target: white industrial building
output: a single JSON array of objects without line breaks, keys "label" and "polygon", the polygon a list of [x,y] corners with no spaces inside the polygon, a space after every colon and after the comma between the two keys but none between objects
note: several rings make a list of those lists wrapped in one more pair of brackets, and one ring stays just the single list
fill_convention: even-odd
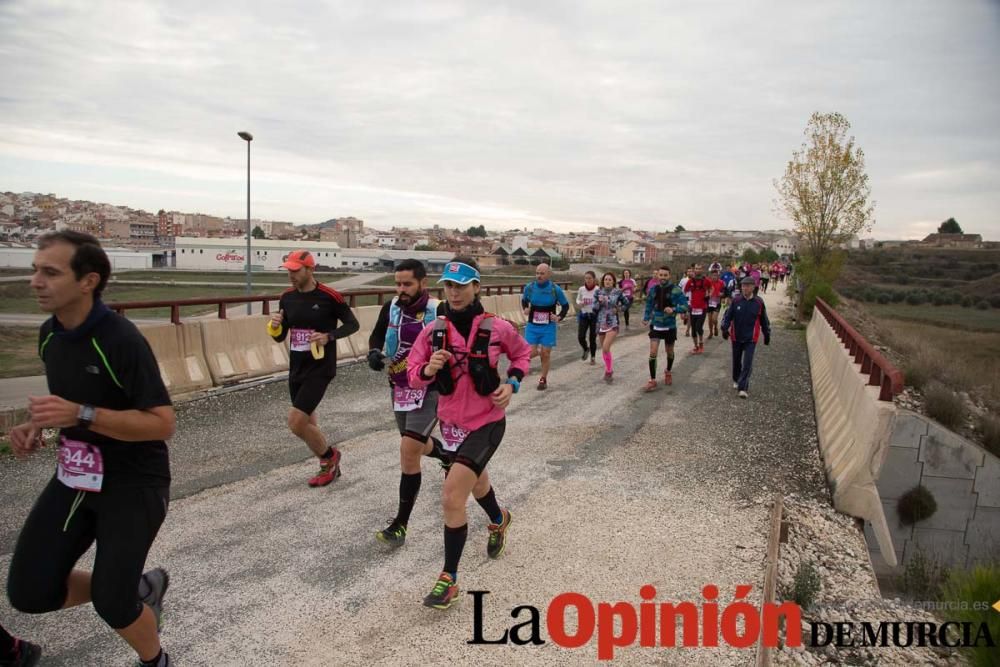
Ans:
[{"label": "white industrial building", "polygon": [[[415,258],[424,261],[430,271],[439,271],[452,256],[450,252],[393,250],[377,248],[341,248],[336,242],[304,241],[287,241],[260,239],[251,239],[251,266],[254,271],[278,271],[290,252],[305,248],[315,256],[318,270],[332,270],[356,272],[368,270],[391,271],[396,263],[406,258]],[[246,270],[246,238],[220,238],[176,237],[174,255],[176,268],[183,270],[226,270],[242,272]]]},{"label": "white industrial building", "polygon": [[[151,269],[158,266],[159,262],[154,262],[154,255],[163,255],[162,251],[158,253],[146,251],[133,251],[124,249],[106,248],[105,251],[109,258],[113,272],[119,271]],[[36,251],[34,247],[20,245],[20,246],[0,244],[0,267],[7,268],[31,268]]]}]

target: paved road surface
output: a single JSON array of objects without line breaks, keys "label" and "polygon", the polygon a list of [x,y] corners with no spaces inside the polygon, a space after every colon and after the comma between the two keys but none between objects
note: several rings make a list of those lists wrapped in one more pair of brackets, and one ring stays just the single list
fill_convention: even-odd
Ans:
[{"label": "paved road surface", "polygon": [[[563,327],[549,391],[537,392],[531,375],[509,409],[507,434],[490,468],[499,499],[514,512],[507,553],[497,562],[485,557],[486,520],[476,503],[469,503],[470,531],[458,581],[463,590],[491,590],[485,604],[485,633],[493,638],[511,625],[510,610],[517,605],[536,605],[544,616],[547,603],[560,592],[578,591],[596,600],[639,602],[639,587],[654,584],[658,601],[700,600],[701,586],[714,582],[727,602],[738,584],[755,585],[750,601],[759,601],[770,494],[777,489],[823,495],[803,333],[776,327],[772,346],[759,352],[750,402],[736,399],[730,387],[728,344],[712,339],[704,356],[688,357],[689,340],[680,338],[673,387],[645,395],[638,390],[647,378],[647,338],[636,330],[616,344],[616,381],[610,387],[601,381],[602,367],[581,363],[571,327]],[[345,449],[344,478],[318,491],[304,484],[316,466],[284,428],[287,394],[281,383],[182,405],[177,436],[172,442],[173,503],[148,562],[171,569],[163,643],[180,665],[577,664],[594,662],[595,644],[570,652],[557,647],[471,646],[473,601],[464,594],[460,605],[444,613],[420,606],[442,565],[441,472],[425,460],[423,484],[404,548],[386,553],[372,537],[395,512],[398,482],[398,444],[384,382],[363,365],[344,367],[319,411],[320,424]],[[51,665],[129,665],[130,651],[87,607],[34,618],[12,611],[2,599],[0,615],[5,625],[44,644]],[[6,571],[16,530],[51,470],[52,450],[26,464],[0,459],[0,571]],[[698,651],[630,648],[619,653],[625,664],[750,665],[753,651],[721,648]]]}]

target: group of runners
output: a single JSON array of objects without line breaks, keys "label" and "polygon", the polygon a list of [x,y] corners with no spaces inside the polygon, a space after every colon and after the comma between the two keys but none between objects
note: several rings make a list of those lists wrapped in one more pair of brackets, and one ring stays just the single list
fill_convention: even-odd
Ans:
[{"label": "group of runners", "polygon": [[[110,262],[97,240],[86,234],[63,230],[40,239],[30,282],[42,309],[52,315],[40,329],[39,348],[51,395],[30,398],[30,420],[11,430],[13,453],[21,459],[43,445],[43,429],[59,428],[58,468],[34,505],[17,539],[6,587],[13,607],[27,613],[41,613],[92,602],[99,616],[135,650],[142,665],[170,665],[158,634],[169,575],[161,568],[143,572],[144,563],[169,506],[170,473],[166,443],[175,430],[175,415],[151,348],[135,326],[100,302],[110,271]],[[487,467],[505,436],[507,407],[538,356],[542,367],[537,390],[546,390],[558,325],[568,314],[569,301],[545,264],[536,267],[536,279],[525,286],[520,300],[527,320],[523,338],[513,324],[485,311],[480,299],[481,275],[473,258],[454,257],[438,280],[444,299],[431,298],[425,266],[418,260],[404,260],[395,269],[396,296],[382,307],[369,339],[368,366],[385,377],[399,437],[400,476],[396,516],[373,539],[393,549],[403,546],[422,481],[421,458],[435,458],[443,470],[443,566],[423,603],[444,610],[457,600],[459,566],[468,534],[466,502],[472,495],[489,519],[485,551],[494,560],[504,553],[512,514],[498,502]],[[758,336],[769,344],[770,326],[753,278],[747,275],[734,294],[714,264],[707,274],[696,264],[674,285],[669,267],[660,267],[644,292],[626,269],[622,276],[589,272],[576,297],[582,359],[596,365],[597,343],[601,346],[605,382],[613,382],[613,344],[637,296],[646,298],[641,320],[649,329],[649,392],[657,387],[657,359],[661,340],[667,352],[663,383],[670,385],[679,316],[686,318],[696,355],[703,350],[706,318],[710,337],[733,338],[733,385],[745,399]],[[315,413],[337,371],[336,341],[358,331],[360,325],[341,294],[314,279],[315,258],[307,249],[290,252],[283,265],[291,285],[266,323],[270,337],[289,348],[289,430],[314,453],[320,469],[307,480],[310,487],[325,487],[341,475],[342,453],[327,441]],[[0,665],[31,665],[41,649],[0,629]],[[75,568],[78,560],[95,542],[99,546],[91,572]],[[717,312],[728,304],[720,330]],[[499,372],[500,357],[507,357],[503,378]]]}]

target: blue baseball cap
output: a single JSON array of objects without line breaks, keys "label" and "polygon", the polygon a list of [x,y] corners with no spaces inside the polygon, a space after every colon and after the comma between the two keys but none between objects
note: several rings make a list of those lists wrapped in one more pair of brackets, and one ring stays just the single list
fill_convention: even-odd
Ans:
[{"label": "blue baseball cap", "polygon": [[471,282],[481,282],[480,272],[467,264],[459,262],[450,262],[445,265],[444,272],[438,282],[439,284],[447,281],[451,281],[461,285],[465,285]]}]

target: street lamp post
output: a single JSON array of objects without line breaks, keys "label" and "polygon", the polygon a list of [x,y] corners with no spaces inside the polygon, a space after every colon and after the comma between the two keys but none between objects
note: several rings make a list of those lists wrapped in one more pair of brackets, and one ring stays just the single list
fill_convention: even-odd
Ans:
[{"label": "street lamp post", "polygon": [[[254,138],[249,132],[243,131],[239,131],[238,136],[247,142],[247,213],[246,236],[246,260],[245,264],[246,274],[246,293],[249,298],[252,294],[251,259],[251,228],[250,205],[250,143]],[[252,302],[247,301],[247,315],[252,315]]]}]

